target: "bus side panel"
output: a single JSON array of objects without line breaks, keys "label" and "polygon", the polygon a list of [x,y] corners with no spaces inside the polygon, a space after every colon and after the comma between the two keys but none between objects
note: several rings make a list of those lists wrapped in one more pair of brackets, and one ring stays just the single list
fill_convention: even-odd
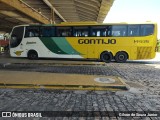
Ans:
[{"label": "bus side panel", "polygon": [[[81,53],[75,50],[72,45],[71,46],[67,40],[69,38],[61,37],[45,37],[41,38],[43,37],[39,38],[41,42],[41,46],[44,46],[47,51],[48,57],[57,58],[82,58]],[[42,57],[44,56],[42,53]]]},{"label": "bus side panel", "polygon": [[68,43],[73,49],[74,50],[73,53],[75,53],[74,51],[78,52],[77,53],[78,54],[73,54],[73,58],[78,58],[76,56],[78,55],[82,57],[80,58],[87,58],[87,56],[88,44],[82,44],[78,41],[81,39],[84,39],[84,37],[66,37],[66,39]]}]

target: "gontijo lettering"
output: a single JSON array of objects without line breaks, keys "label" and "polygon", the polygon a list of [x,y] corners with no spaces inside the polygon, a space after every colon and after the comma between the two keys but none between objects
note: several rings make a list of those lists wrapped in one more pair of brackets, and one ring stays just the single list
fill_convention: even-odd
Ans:
[{"label": "gontijo lettering", "polygon": [[80,44],[116,44],[116,39],[79,39],[78,42]]}]

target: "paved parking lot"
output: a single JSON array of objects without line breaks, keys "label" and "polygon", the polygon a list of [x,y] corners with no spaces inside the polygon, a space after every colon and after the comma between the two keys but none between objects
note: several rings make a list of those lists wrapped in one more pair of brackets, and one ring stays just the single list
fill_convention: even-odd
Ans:
[{"label": "paved parking lot", "polygon": [[[90,111],[99,111],[99,114],[91,115],[89,117],[81,115],[75,115],[67,117],[63,117],[63,119],[114,119],[114,120],[133,119],[140,120],[138,119],[151,120],[160,120],[160,115],[159,117],[155,117],[150,116],[146,117],[138,115],[135,117],[120,117],[120,113],[126,111],[148,114],[151,111],[160,111],[160,79],[159,75],[160,71],[160,61],[154,60],[150,61],[129,61],[126,63],[121,64],[112,62],[112,63],[101,65],[66,65],[44,64],[31,64],[33,63],[25,64],[9,64],[4,67],[4,63],[0,65],[0,70],[11,71],[28,71],[41,72],[43,75],[43,72],[57,73],[76,74],[99,75],[110,76],[119,76],[124,79],[127,84],[131,86],[129,91],[92,91],[56,90],[34,89],[0,89],[0,111],[61,111],[62,115],[66,111],[85,111],[83,112]],[[103,111],[109,111],[107,115],[103,115]],[[117,111],[119,111],[117,118],[112,114],[116,114]],[[54,119],[62,119],[60,116],[59,116]],[[44,118],[36,118],[39,119],[46,119]]]}]

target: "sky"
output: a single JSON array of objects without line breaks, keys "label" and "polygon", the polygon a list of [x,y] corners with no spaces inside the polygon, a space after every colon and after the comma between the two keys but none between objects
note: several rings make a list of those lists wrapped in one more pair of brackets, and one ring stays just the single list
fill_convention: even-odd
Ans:
[{"label": "sky", "polygon": [[158,25],[159,30],[158,34],[158,38],[160,39],[160,0],[115,0],[109,12],[104,21],[104,23],[109,23],[126,22],[145,22],[147,21],[156,22]]}]

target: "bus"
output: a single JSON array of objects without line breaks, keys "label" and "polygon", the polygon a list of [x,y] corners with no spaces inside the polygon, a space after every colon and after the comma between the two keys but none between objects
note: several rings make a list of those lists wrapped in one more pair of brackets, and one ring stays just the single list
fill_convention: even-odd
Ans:
[{"label": "bus", "polygon": [[139,24],[131,23],[111,23],[107,24],[101,23],[103,24],[92,22],[85,22],[67,23],[63,23],[54,25],[40,25],[35,24],[29,25],[21,25],[13,27],[10,36],[10,53],[11,57],[26,57],[30,59],[47,58],[65,58],[92,59],[99,60],[108,63],[112,61],[110,60],[115,60],[116,62],[121,63],[125,62],[129,60],[151,59],[155,57],[156,52],[157,36],[157,23],[137,23]]},{"label": "bus", "polygon": [[9,40],[6,38],[8,37],[0,34],[0,53],[2,53],[8,50],[9,46]]}]

